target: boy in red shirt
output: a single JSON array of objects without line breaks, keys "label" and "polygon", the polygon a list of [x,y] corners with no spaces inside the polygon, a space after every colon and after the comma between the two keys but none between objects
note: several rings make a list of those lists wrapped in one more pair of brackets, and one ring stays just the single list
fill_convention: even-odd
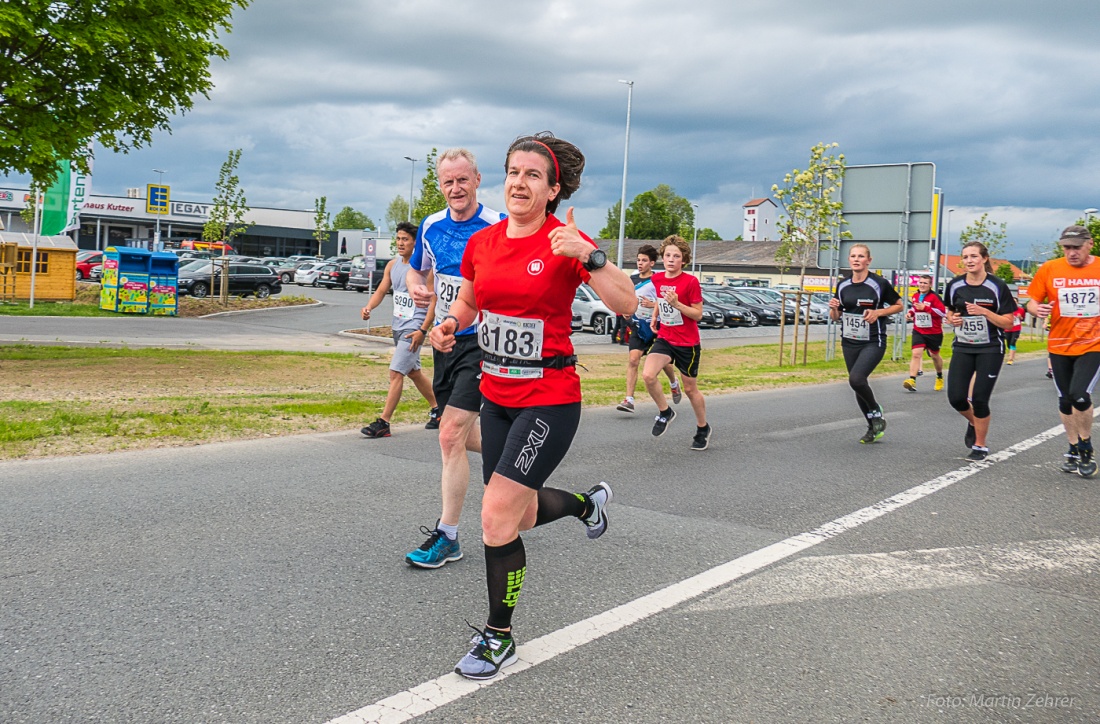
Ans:
[{"label": "boy in red shirt", "polygon": [[916,392],[916,379],[920,370],[923,353],[927,352],[932,359],[936,370],[936,379],[933,390],[939,391],[944,388],[943,373],[944,364],[940,351],[943,339],[942,324],[946,311],[943,301],[932,289],[932,274],[921,274],[918,281],[918,290],[912,296],[912,304],[908,314],[909,318],[914,324],[912,334],[912,355],[910,365],[910,376],[902,383],[905,390]]},{"label": "boy in red shirt", "polygon": [[692,450],[700,451],[708,448],[711,429],[707,422],[705,401],[697,386],[697,380],[701,349],[698,322],[702,316],[703,301],[697,277],[682,271],[691,259],[691,249],[687,242],[678,235],[671,235],[663,241],[659,251],[663,260],[664,271],[653,274],[651,279],[657,294],[657,303],[653,310],[652,327],[660,321],[660,327],[645,364],[643,378],[647,390],[659,409],[652,431],[653,436],[661,436],[675,416],[663,392],[659,376],[665,366],[671,361],[681,373],[683,391],[690,401],[697,420],[697,429],[691,446]]}]

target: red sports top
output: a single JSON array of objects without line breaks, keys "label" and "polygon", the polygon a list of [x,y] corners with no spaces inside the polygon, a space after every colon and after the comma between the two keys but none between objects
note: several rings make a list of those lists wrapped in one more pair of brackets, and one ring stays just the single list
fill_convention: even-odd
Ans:
[{"label": "red sports top", "polygon": [[942,334],[942,325],[946,312],[945,306],[941,298],[933,291],[928,292],[921,300],[921,294],[918,290],[912,296],[911,301],[928,303],[931,308],[924,311],[931,315],[931,326],[923,326],[916,324],[917,315],[921,313],[911,307],[911,311],[915,331],[925,334]]},{"label": "red sports top", "polygon": [[[461,265],[461,276],[473,283],[476,305],[483,318],[490,314],[526,320],[542,320],[542,358],[574,354],[571,339],[572,304],[578,286],[591,278],[578,259],[552,254],[548,232],[564,224],[551,214],[539,231],[528,237],[508,238],[507,219],[475,233],[468,242]],[[542,368],[542,378],[527,378],[489,374],[489,363],[482,363],[481,392],[490,401],[506,407],[524,407],[573,403],[581,401],[580,381],[574,366],[561,369]],[[478,331],[479,342],[487,328],[483,321]]]},{"label": "red sports top", "polygon": [[696,305],[703,301],[700,284],[697,278],[690,274],[684,272],[671,279],[662,271],[652,275],[651,280],[657,293],[658,307],[658,318],[661,323],[657,336],[674,346],[684,346],[688,347],[700,344],[700,335],[697,321],[689,318],[663,301],[664,290],[672,289],[676,292],[680,303],[690,306]]}]

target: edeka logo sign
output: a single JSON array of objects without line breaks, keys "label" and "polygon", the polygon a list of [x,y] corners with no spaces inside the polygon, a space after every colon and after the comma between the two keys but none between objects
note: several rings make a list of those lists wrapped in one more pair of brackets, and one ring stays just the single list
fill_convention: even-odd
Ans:
[{"label": "edeka logo sign", "polygon": [[171,211],[172,215],[201,217],[204,218],[208,216],[209,204],[202,204],[183,202],[171,202]]}]

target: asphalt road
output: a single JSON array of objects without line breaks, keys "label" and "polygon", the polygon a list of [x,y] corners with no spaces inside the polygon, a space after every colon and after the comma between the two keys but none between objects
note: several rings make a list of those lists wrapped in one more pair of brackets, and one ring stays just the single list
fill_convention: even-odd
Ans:
[{"label": "asphalt road", "polygon": [[882,442],[865,447],[852,393],[844,384],[724,396],[707,401],[714,434],[711,450],[690,452],[692,429],[686,402],[664,438],[651,438],[652,404],[632,416],[606,409],[586,410],[574,445],[551,484],[581,491],[602,478],[615,488],[608,534],[589,542],[579,521],[565,520],[525,534],[529,571],[514,620],[522,662],[490,686],[465,685],[449,672],[468,647],[469,628],[485,619],[484,566],[478,534],[479,485],[471,485],[461,536],[466,558],[435,572],[410,569],[401,560],[438,516],[439,461],[434,432],[403,426],[390,439],[368,440],[353,432],[0,464],[0,641],[0,722],[309,722],[378,720],[540,722],[1096,721],[1100,716],[1100,482],[1063,474],[1053,392],[1038,358],[1005,369],[994,396],[990,462],[963,463],[963,422],[938,392],[905,393],[898,377],[875,381],[890,424]]}]

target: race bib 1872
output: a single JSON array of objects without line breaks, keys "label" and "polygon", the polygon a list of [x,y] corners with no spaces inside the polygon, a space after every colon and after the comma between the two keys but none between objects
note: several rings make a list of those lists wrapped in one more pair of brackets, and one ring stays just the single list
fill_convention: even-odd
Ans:
[{"label": "race bib 1872", "polygon": [[1058,288],[1058,296],[1059,312],[1062,317],[1073,317],[1077,318],[1096,317],[1100,316],[1100,287],[1088,287],[1066,288]]}]

